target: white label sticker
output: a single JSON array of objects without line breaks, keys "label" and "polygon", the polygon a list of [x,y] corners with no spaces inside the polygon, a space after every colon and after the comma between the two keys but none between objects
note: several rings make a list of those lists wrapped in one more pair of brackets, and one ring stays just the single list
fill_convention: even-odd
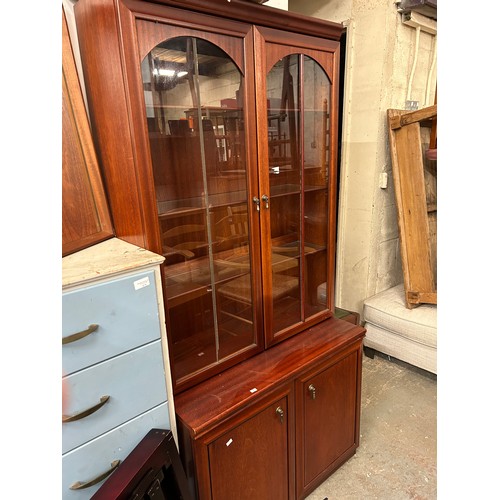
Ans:
[{"label": "white label sticker", "polygon": [[249,391],[252,393],[253,393],[257,391],[257,388],[254,388]]},{"label": "white label sticker", "polygon": [[145,277],[138,280],[134,281],[134,286],[135,290],[138,290],[145,287],[150,285],[150,282],[149,277]]},{"label": "white label sticker", "polygon": [[226,442],[226,446],[228,446],[233,442],[232,438],[231,438]]}]

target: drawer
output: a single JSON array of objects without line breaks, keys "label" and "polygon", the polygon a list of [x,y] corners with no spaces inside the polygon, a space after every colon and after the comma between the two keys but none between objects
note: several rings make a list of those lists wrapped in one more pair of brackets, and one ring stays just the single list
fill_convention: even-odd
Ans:
[{"label": "drawer", "polygon": [[94,324],[99,325],[93,333],[73,342],[62,345],[62,361],[63,375],[68,375],[76,371],[160,338],[160,327],[154,270],[67,292],[62,295],[62,338],[88,329],[89,325]]},{"label": "drawer", "polygon": [[65,378],[68,395],[68,403],[64,414],[73,415],[93,407],[98,404],[103,396],[109,396],[108,401],[93,413],[81,419],[62,423],[62,452],[64,453],[98,436],[153,407],[165,402],[167,393],[161,345],[161,340],[152,343],[80,371]]},{"label": "drawer", "polygon": [[151,428],[170,429],[168,405],[164,403],[103,435],[62,456],[62,500],[88,500],[103,483],[105,478],[97,484],[81,490],[72,490],[68,487],[78,481],[84,483],[92,480],[111,468],[112,462],[116,460],[124,460],[139,443]]}]

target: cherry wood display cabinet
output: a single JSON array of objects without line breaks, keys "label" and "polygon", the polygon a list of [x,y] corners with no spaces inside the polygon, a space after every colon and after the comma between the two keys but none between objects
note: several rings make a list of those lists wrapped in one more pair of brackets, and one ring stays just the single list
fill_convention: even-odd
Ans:
[{"label": "cherry wood display cabinet", "polygon": [[[360,356],[364,328],[333,318],[336,209],[340,25],[241,0],[160,0],[153,2],[130,0],[77,0],[74,10],[92,128],[117,237],[166,257],[161,268],[166,322],[177,415],[185,436],[180,451],[194,490],[201,498],[234,498],[243,495],[253,470],[270,475],[258,498],[300,498],[355,452],[359,440]],[[233,385],[232,376],[242,377],[256,389],[255,393],[237,392],[229,404],[223,389],[212,384]],[[267,443],[265,450],[225,445],[225,431],[237,431],[239,438]],[[316,377],[330,385],[331,394],[325,401],[325,390],[314,391]],[[192,406],[204,408],[205,420],[201,422]],[[314,401],[322,410],[307,409],[309,400]],[[213,398],[213,405],[202,403],[200,398]],[[263,387],[258,374],[267,377]]]}]

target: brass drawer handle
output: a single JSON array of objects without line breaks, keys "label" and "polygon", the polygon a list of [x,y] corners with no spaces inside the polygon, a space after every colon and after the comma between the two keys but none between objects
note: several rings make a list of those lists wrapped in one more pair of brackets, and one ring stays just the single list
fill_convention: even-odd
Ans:
[{"label": "brass drawer handle", "polygon": [[94,406],[83,411],[70,416],[63,415],[62,420],[63,423],[66,423],[82,419],[92,414],[102,407],[109,400],[110,396],[106,395],[100,398],[100,402],[95,405]]},{"label": "brass drawer handle", "polygon": [[85,330],[62,338],[62,345],[68,344],[81,339],[87,336],[97,330],[98,326],[97,324],[92,324]]},{"label": "brass drawer handle", "polygon": [[308,388],[311,397],[314,401],[316,398],[316,387],[315,389],[314,385],[310,384]]},{"label": "brass drawer handle", "polygon": [[116,460],[111,463],[111,468],[93,479],[87,482],[83,482],[78,481],[70,485],[69,488],[72,490],[78,490],[87,488],[92,486],[102,481],[114,471],[120,464],[122,460]]},{"label": "brass drawer handle", "polygon": [[284,421],[284,412],[280,405],[278,406],[275,411],[277,415],[278,415],[280,419],[280,423],[283,423]]}]

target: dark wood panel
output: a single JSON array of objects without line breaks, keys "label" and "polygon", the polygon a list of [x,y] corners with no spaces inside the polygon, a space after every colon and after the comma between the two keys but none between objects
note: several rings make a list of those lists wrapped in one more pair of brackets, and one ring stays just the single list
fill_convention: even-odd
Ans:
[{"label": "dark wood panel", "polygon": [[185,500],[191,500],[192,498],[188,489],[185,472],[182,466],[176,445],[171,431],[163,429],[151,429],[141,441],[97,491],[92,497],[92,500],[105,500],[112,499],[117,500],[153,498],[181,498]]},{"label": "dark wood panel", "polygon": [[[295,498],[295,473],[293,464],[295,460],[295,447],[294,430],[295,426],[294,393],[293,384],[284,384],[273,389],[257,401],[247,410],[235,414],[224,423],[195,441],[190,439],[188,428],[182,424],[178,428],[183,440],[181,449],[185,463],[189,464],[188,477],[194,492],[196,483],[199,500],[211,499],[213,477],[222,474],[216,481],[224,480],[229,476],[236,474],[228,482],[240,482],[234,488],[245,488],[246,482],[254,482],[262,476],[267,485],[253,485],[258,489],[252,499],[270,498],[291,499]],[[236,449],[231,450],[231,460],[227,460],[227,466],[222,468],[217,463],[221,457],[216,448],[224,455],[224,446],[232,446],[234,441],[237,435]],[[249,461],[249,455],[256,455],[251,459],[261,465],[249,465],[249,470],[243,465]],[[239,498],[238,494],[217,495],[217,498]],[[283,411],[281,419],[278,407]],[[243,497],[248,499],[247,493],[243,492]],[[248,442],[252,442],[252,446],[248,447]]]},{"label": "dark wood panel", "polygon": [[[76,3],[74,8],[91,120],[98,157],[103,169],[116,236],[135,245],[160,253],[159,236],[151,222],[156,210],[152,177],[145,163],[137,165],[140,160],[148,157],[149,152],[137,131],[140,125],[133,121],[134,113],[143,113],[143,101],[135,101],[132,107],[130,103],[130,85],[123,77],[124,52],[119,40],[122,40],[122,26],[129,19],[125,16],[119,22],[114,3],[101,0],[91,0]],[[127,36],[124,41],[129,43],[133,42],[133,37]],[[137,80],[141,75],[134,75]]]},{"label": "dark wood panel", "polygon": [[362,344],[358,343],[334,355],[328,360],[315,366],[311,370],[300,375],[296,381],[296,450],[297,498],[305,498],[335,470],[354,454],[359,445],[360,397],[361,390]]},{"label": "dark wood panel", "polygon": [[258,32],[266,40],[266,75],[278,61],[288,55],[300,53],[309,56],[322,66],[329,78],[333,75],[334,68],[333,63],[332,53],[335,54],[340,48],[339,42],[315,39],[304,35],[286,33],[273,29],[257,28]]},{"label": "dark wood panel", "polygon": [[62,255],[64,256],[109,238],[114,235],[104,190],[79,82],[65,16],[63,10],[62,15]]},{"label": "dark wood panel", "polygon": [[[354,352],[327,369],[304,382],[302,390],[306,394],[304,408],[304,434],[305,438],[304,457],[305,468],[304,473],[306,485],[310,483],[339,457],[356,443],[355,428],[356,400],[356,384],[357,374],[356,353]],[[315,392],[314,399],[310,393]]]},{"label": "dark wood panel", "polygon": [[[207,31],[203,31],[197,30],[192,27],[177,26],[168,18],[169,22],[158,23],[137,19],[136,23],[138,32],[139,52],[139,57],[142,59],[157,45],[166,40],[179,36],[195,37],[204,39],[207,38]],[[244,65],[244,55],[242,39],[251,32],[251,25],[239,25],[239,30],[231,36],[226,36],[221,33],[211,33],[209,36],[211,43],[224,50],[236,64],[243,74],[245,70]],[[192,14],[189,17],[191,23],[196,21],[196,15]],[[168,15],[172,9],[169,9],[164,13]],[[214,19],[210,18],[213,27]]]},{"label": "dark wood panel", "polygon": [[[209,444],[209,456],[212,500],[222,500],[230,498],[246,499],[251,500],[268,498],[271,491],[273,498],[279,499],[285,499],[289,497],[288,486],[289,465],[288,450],[288,437],[289,433],[288,420],[290,404],[287,397],[276,401],[239,425],[228,430],[217,439]],[[278,412],[282,412],[282,418]]]}]

